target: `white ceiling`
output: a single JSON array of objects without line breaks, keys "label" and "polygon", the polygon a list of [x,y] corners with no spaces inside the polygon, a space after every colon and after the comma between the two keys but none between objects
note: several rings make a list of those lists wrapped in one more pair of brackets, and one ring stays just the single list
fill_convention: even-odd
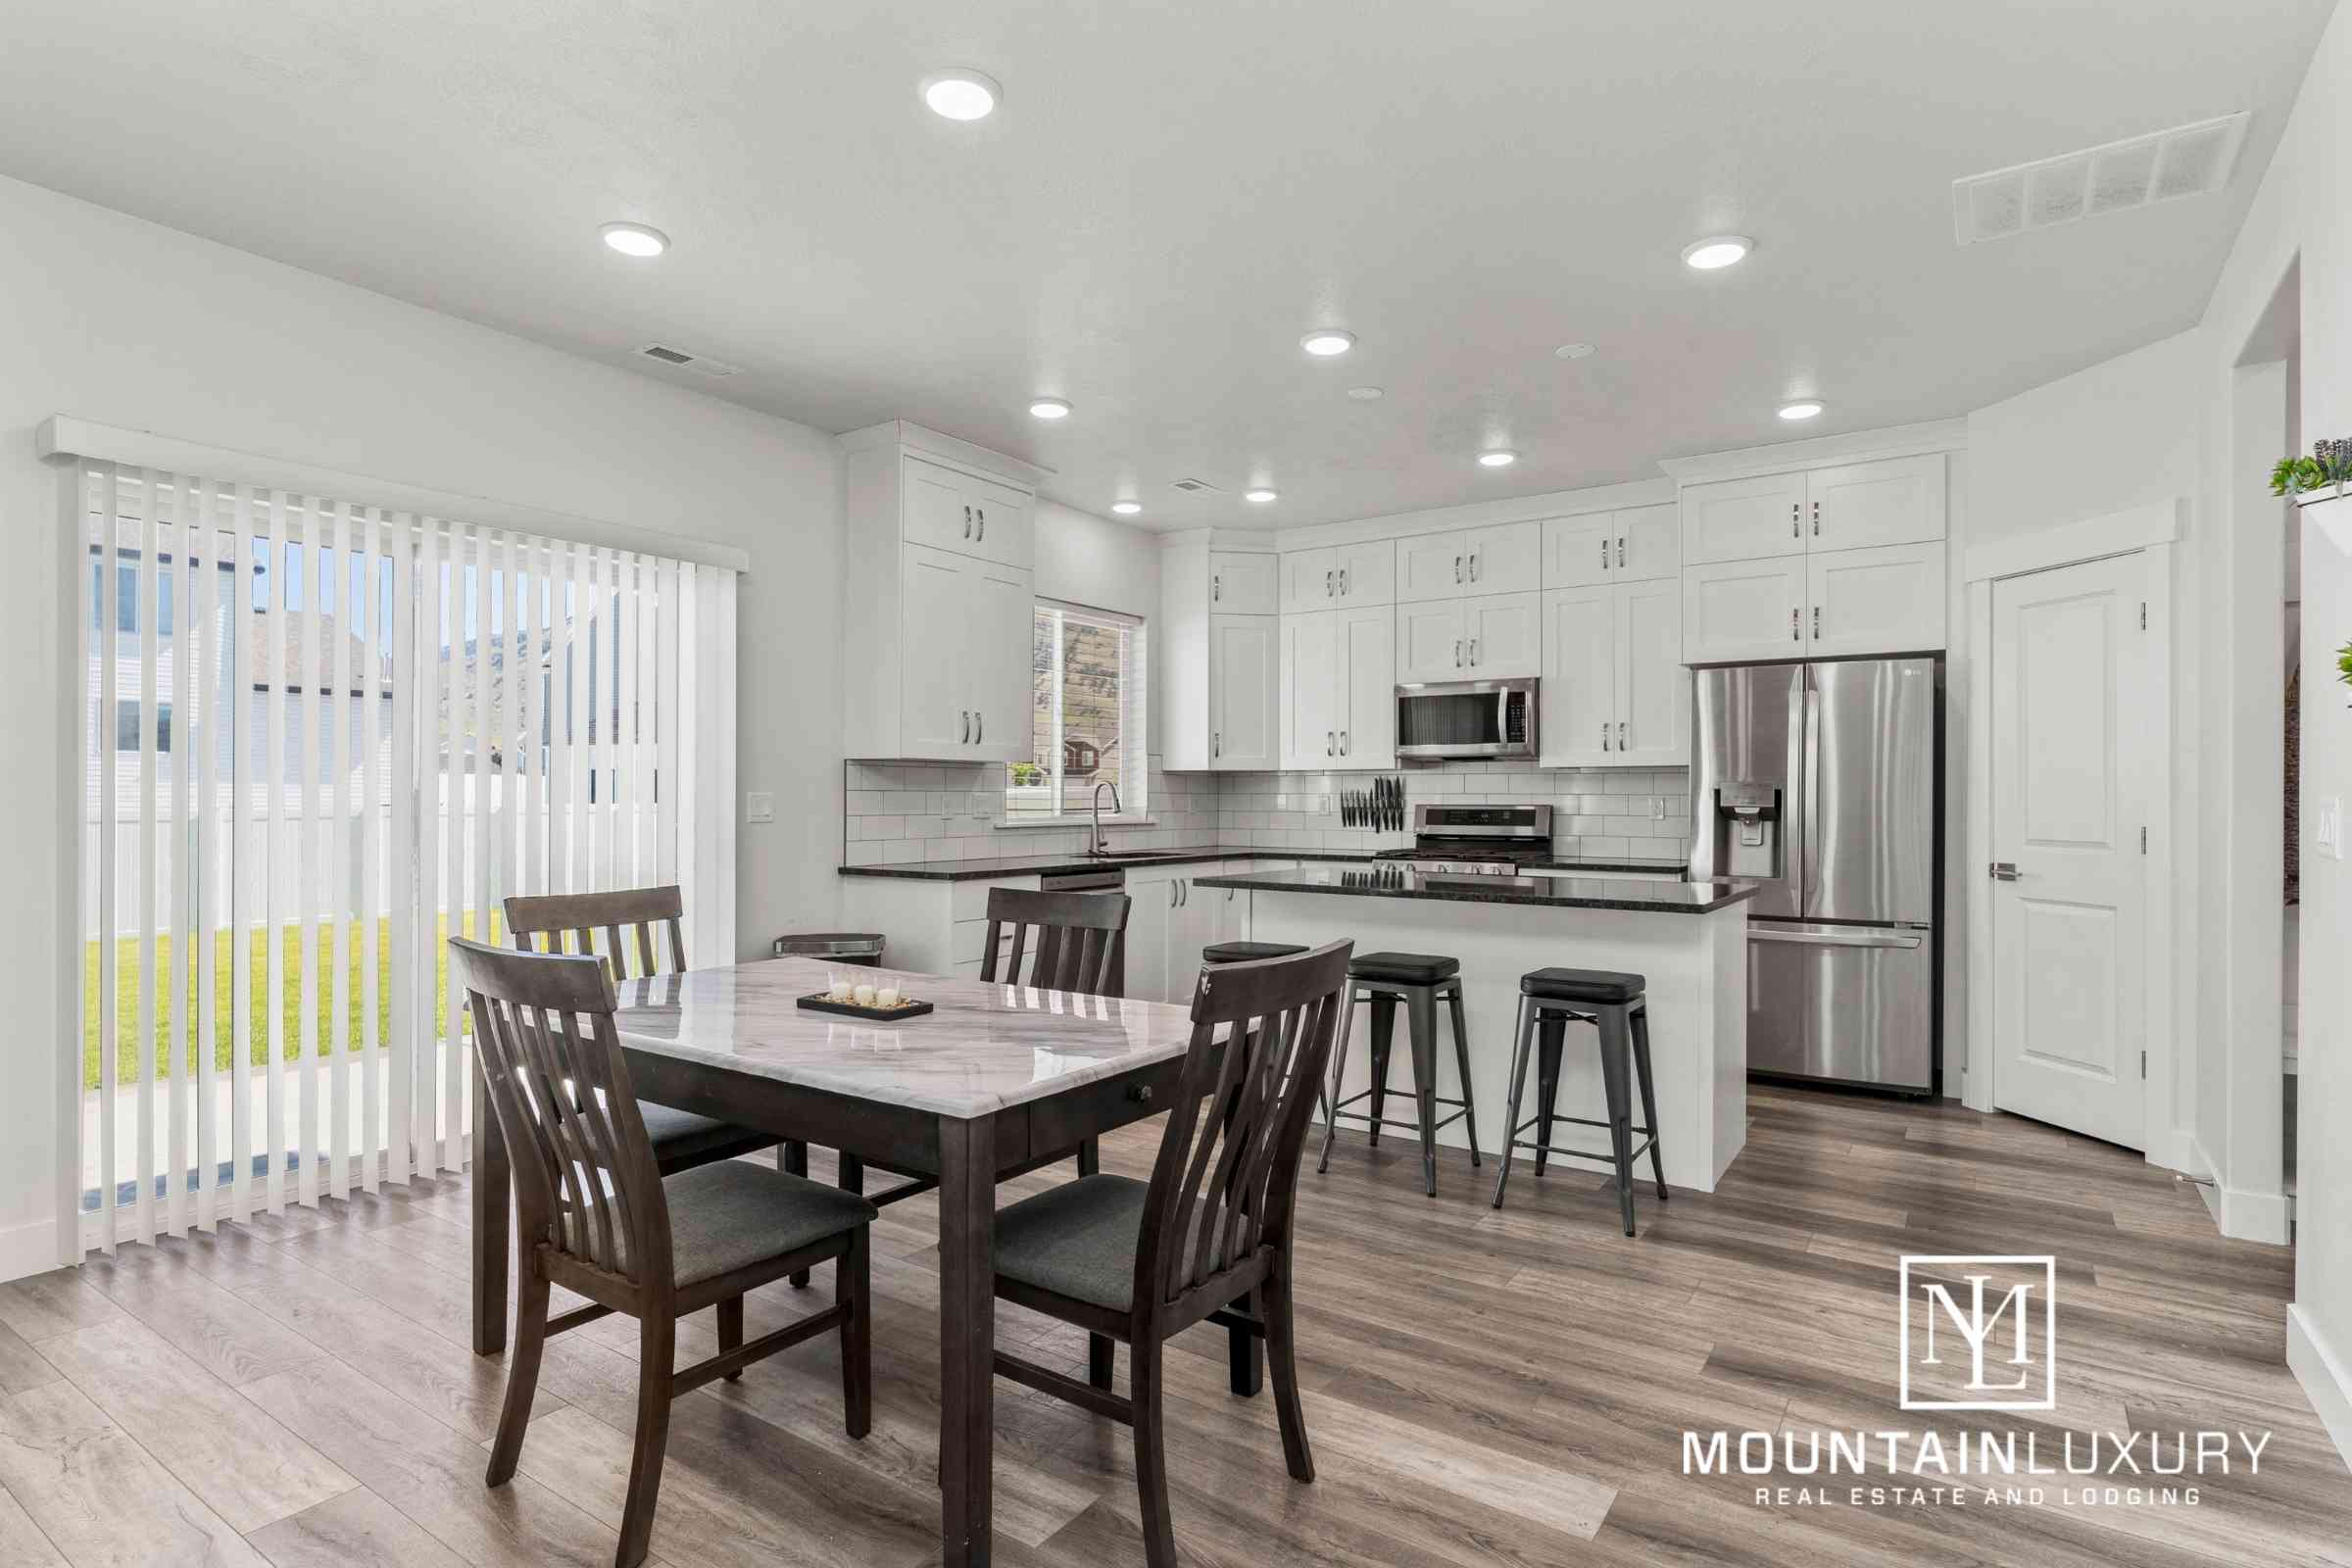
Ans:
[{"label": "white ceiling", "polygon": [[[2007,4],[1875,0],[1647,0],[1606,7],[1545,0],[1197,0],[1154,6],[1042,0],[699,0],[692,5],[552,0],[12,0],[0,22],[0,172],[835,431],[904,416],[1052,467],[1049,495],[1094,513],[1132,493],[1148,526],[1286,526],[1652,476],[1658,458],[1955,415],[2195,322],[2332,0],[2013,0]],[[2254,119],[2227,191],[1965,249],[1953,243],[1952,178],[2241,109]],[[958,126],[919,106],[917,78],[948,64],[981,68],[1006,90],[993,120]],[[1729,273],[1693,274],[1678,259],[1688,240],[1721,230],[1756,236],[1756,255]],[[631,264],[597,243],[599,222],[651,222],[675,241],[661,261]],[[647,367],[631,351],[656,340],[742,367],[727,383]],[[1300,331],[1327,323],[1358,333],[1356,352],[1323,363],[1298,350]],[[1772,411],[1800,393],[1829,403],[1824,418],[1791,428]],[[1050,428],[1025,414],[1033,395],[1068,398],[1076,415]],[[1472,465],[1490,443],[1526,455],[1505,471]],[[1251,482],[1282,491],[1267,509],[1238,499]],[[1227,489],[1207,498],[1170,488],[1188,475]],[[1577,364],[1551,353],[1572,339],[1599,346]]]}]

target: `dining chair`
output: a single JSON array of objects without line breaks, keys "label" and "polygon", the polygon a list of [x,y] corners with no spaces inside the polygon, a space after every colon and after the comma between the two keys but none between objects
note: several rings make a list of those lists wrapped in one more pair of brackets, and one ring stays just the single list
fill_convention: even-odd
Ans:
[{"label": "dining chair", "polygon": [[[682,930],[683,905],[681,888],[671,885],[589,893],[508,897],[504,904],[507,926],[515,947],[528,951],[567,952],[598,956],[609,965],[613,982],[664,972],[656,954],[666,945],[668,973],[687,968]],[[643,1101],[638,1107],[663,1175],[777,1146],[780,1140],[721,1120]],[[806,1145],[784,1141],[778,1166],[795,1174],[807,1174]],[[632,938],[636,956],[634,971],[628,958]],[[602,954],[596,950],[600,933],[605,941]]]},{"label": "dining chair", "polygon": [[1300,1483],[1315,1479],[1300,1404],[1296,1360],[1293,1236],[1296,1186],[1305,1134],[1345,1004],[1351,942],[1340,942],[1298,956],[1204,968],[1196,982],[1188,1052],[1149,1181],[1094,1173],[1012,1204],[996,1215],[996,1296],[1131,1347],[1128,1396],[997,1350],[995,1373],[1132,1427],[1148,1563],[1153,1568],[1176,1565],[1167,1477],[1162,1380],[1163,1345],[1176,1334],[1202,1321],[1264,1336],[1288,1472]]},{"label": "dining chair", "polygon": [[[867,1434],[871,1411],[869,1227],[876,1209],[855,1194],[739,1159],[712,1163],[665,1176],[660,1169],[633,1094],[614,1025],[615,997],[609,969],[591,956],[518,953],[453,938],[490,1103],[513,1155],[520,1257],[517,1319],[505,1397],[484,1479],[491,1489],[509,1482],[517,1467],[547,1338],[618,1311],[640,1320],[639,1390],[634,1444],[615,1566],[633,1568],[647,1556],[672,1399],[716,1378],[736,1378],[746,1365],[830,1330],[840,1332],[847,1431],[854,1440]],[[835,1304],[751,1342],[744,1342],[744,1294],[793,1271],[834,1261]],[[715,1306],[719,1353],[682,1370],[672,1370],[677,1319],[708,1306]],[[589,1303],[550,1316],[551,1290],[560,1285]]]},{"label": "dining chair", "polygon": [[[995,888],[990,890],[980,977],[985,983],[997,981],[1001,963],[1008,982],[1042,989],[1114,997],[1124,996],[1125,933],[1133,901],[1125,893],[1062,893]],[[1032,965],[1026,979],[1020,973],[1025,954]]]}]

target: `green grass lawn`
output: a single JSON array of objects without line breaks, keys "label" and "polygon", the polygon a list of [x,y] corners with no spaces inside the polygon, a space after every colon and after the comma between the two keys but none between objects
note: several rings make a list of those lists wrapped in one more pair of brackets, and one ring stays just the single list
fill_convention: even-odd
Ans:
[{"label": "green grass lawn", "polygon": [[[349,1005],[342,1034],[346,1051],[358,1051],[365,1045],[365,965],[372,957],[378,981],[377,1040],[389,1043],[391,987],[391,923],[386,919],[368,923],[319,926],[310,957],[317,974],[317,1033],[323,1049],[334,1041],[332,969],[339,950],[349,977]],[[134,937],[116,939],[116,1082],[140,1081],[139,1005],[140,940]],[[284,1060],[303,1057],[302,1014],[303,930],[295,925],[280,930],[279,980]],[[153,949],[157,1017],[151,1045],[158,1078],[169,1078],[173,1070],[172,938],[159,933]],[[250,963],[249,1060],[258,1067],[269,1062],[270,1003],[265,974],[268,930],[254,929],[245,936]],[[216,932],[213,1006],[216,1069],[228,1070],[234,1050],[231,956],[234,932]],[[99,1086],[100,1031],[100,942],[85,943],[84,985],[83,1088]],[[440,917],[435,944],[436,1008],[447,1008],[449,915]],[[184,1017],[197,1003],[197,975],[191,962]],[[505,942],[503,919],[493,911],[490,942]],[[192,1074],[199,1049],[191,1037],[182,1057]],[[466,910],[459,935],[473,936],[473,914]]]}]

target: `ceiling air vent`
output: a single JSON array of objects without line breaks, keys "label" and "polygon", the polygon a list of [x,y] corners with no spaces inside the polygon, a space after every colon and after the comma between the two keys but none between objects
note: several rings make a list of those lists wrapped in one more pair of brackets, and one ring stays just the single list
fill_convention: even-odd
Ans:
[{"label": "ceiling air vent", "polygon": [[1174,488],[1194,494],[1219,493],[1219,487],[1196,478],[1184,478],[1173,481]]},{"label": "ceiling air vent", "polygon": [[1966,245],[2220,189],[2230,176],[2248,119],[2246,111],[2204,122],[1957,180],[1952,188],[1956,240]]},{"label": "ceiling air vent", "polygon": [[683,368],[713,377],[732,377],[741,374],[739,368],[703,356],[694,355],[662,344],[648,344],[636,351],[640,356],[667,366]]}]

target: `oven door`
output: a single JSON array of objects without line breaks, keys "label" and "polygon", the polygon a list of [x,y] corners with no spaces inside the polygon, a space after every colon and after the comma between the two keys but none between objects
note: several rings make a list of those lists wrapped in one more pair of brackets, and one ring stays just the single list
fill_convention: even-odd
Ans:
[{"label": "oven door", "polygon": [[1531,757],[1537,754],[1535,681],[1531,680],[1405,684],[1396,686],[1396,756],[1409,760],[1437,760],[1452,758]]}]

